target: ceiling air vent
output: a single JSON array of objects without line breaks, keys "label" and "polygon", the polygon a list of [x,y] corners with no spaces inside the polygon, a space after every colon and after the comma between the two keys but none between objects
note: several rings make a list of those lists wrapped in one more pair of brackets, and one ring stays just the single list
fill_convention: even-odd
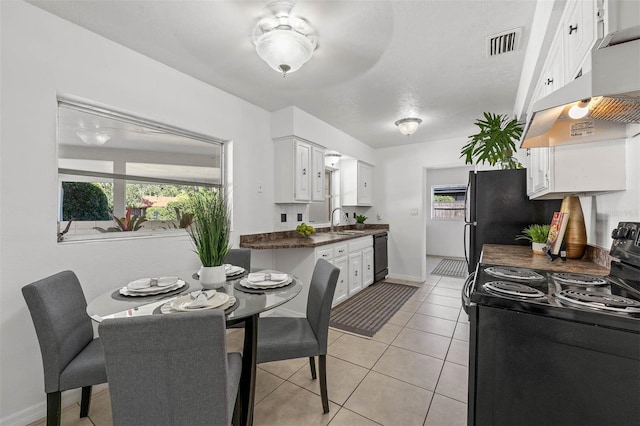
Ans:
[{"label": "ceiling air vent", "polygon": [[518,50],[521,34],[521,28],[514,29],[487,37],[487,56],[492,57]]}]

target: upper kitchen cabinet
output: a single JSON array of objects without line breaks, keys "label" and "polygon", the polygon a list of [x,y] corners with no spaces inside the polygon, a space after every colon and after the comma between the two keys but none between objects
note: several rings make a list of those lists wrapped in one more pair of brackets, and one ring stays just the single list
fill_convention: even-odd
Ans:
[{"label": "upper kitchen cabinet", "polygon": [[625,140],[620,140],[612,141],[531,149],[528,157],[527,174],[527,191],[530,199],[560,199],[568,195],[595,195],[601,193],[626,190],[625,161]]},{"label": "upper kitchen cabinet", "polygon": [[567,2],[564,18],[558,32],[557,37],[562,39],[564,47],[564,55],[566,59],[565,76],[565,81],[571,81],[579,75],[583,64],[595,42],[597,33],[596,21],[597,9],[595,0],[572,0]]},{"label": "upper kitchen cabinet", "polygon": [[275,192],[274,199],[275,203],[307,203],[324,201],[324,149],[300,138],[292,137],[274,139],[275,168],[274,172],[275,180]]},{"label": "upper kitchen cabinet", "polygon": [[340,165],[341,181],[341,204],[344,206],[371,206],[373,201],[373,166],[358,160],[343,160]]}]

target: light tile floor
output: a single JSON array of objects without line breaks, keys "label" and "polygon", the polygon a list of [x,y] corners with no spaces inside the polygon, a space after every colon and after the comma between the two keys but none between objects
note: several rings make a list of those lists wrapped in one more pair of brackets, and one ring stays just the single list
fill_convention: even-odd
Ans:
[{"label": "light tile floor", "polygon": [[[330,412],[323,415],[317,380],[311,380],[307,358],[262,364],[258,368],[254,422],[255,426],[270,425],[328,425],[332,426],[381,425],[397,426],[424,425],[466,425],[469,324],[466,315],[461,309],[460,294],[464,279],[430,275],[426,282],[419,284],[420,288],[371,340],[330,329],[327,366]],[[65,408],[63,415],[63,425],[112,425],[109,394],[106,390],[94,394],[89,418],[79,420],[79,404]],[[241,351],[243,330],[229,330],[228,339],[229,350]],[[440,259],[429,257],[427,270],[432,270]],[[34,424],[44,424],[44,419]]]}]

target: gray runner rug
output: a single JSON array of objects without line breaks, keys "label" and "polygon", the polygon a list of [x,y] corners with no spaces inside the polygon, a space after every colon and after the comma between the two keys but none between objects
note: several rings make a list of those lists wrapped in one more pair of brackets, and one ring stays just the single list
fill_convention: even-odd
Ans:
[{"label": "gray runner rug", "polygon": [[372,337],[400,308],[414,293],[419,288],[413,286],[381,281],[368,287],[351,298],[332,309],[329,325],[334,328],[368,337]]},{"label": "gray runner rug", "polygon": [[435,267],[431,274],[436,275],[464,278],[467,276],[467,265],[465,260],[451,259],[445,258]]}]

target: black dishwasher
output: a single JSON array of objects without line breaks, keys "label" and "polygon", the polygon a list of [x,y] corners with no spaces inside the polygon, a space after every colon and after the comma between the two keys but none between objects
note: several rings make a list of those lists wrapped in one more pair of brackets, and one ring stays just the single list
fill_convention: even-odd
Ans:
[{"label": "black dishwasher", "polygon": [[388,266],[387,247],[388,235],[386,232],[384,233],[374,235],[374,270],[375,274],[374,278],[374,282],[380,281],[386,277],[388,273]]}]

